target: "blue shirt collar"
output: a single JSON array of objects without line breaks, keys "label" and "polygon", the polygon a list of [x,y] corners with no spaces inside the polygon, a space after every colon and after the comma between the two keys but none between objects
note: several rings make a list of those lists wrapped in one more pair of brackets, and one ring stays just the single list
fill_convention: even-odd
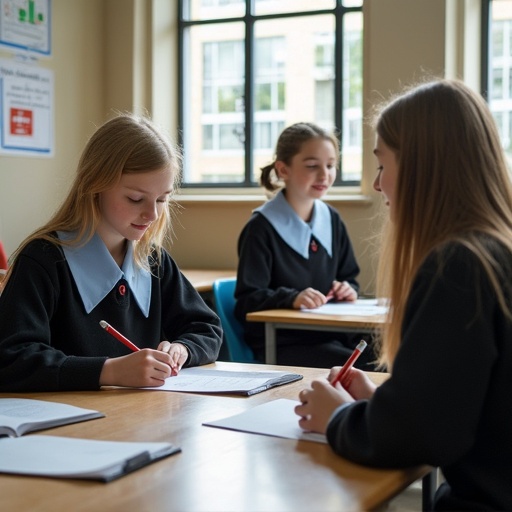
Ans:
[{"label": "blue shirt collar", "polygon": [[295,251],[306,259],[309,259],[309,248],[312,234],[324,248],[332,258],[332,233],[331,218],[328,206],[323,201],[316,199],[314,203],[312,218],[310,223],[307,223],[300,218],[287,201],[282,189],[276,196],[254,211],[263,215],[271,224],[285,243]]},{"label": "blue shirt collar", "polygon": [[[64,253],[87,313],[89,313],[98,305],[124,276],[134,296],[135,300],[145,317],[149,317],[149,312],[151,296],[151,275],[148,271],[136,266],[133,255],[133,242],[128,241],[128,246],[124,261],[121,269],[115,262],[99,235],[95,234],[85,245],[75,246],[63,246]],[[58,232],[58,238],[64,241],[74,238],[74,234],[67,232]]]}]

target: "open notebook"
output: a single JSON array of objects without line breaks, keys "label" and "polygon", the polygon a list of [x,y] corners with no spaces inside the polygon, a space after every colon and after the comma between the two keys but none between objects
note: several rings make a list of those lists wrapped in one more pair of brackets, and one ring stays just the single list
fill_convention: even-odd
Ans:
[{"label": "open notebook", "polygon": [[40,435],[23,435],[31,432],[102,417],[105,415],[97,411],[57,402],[19,398],[0,398],[0,473],[66,478],[93,479],[107,482],[136,470],[164,457],[177,453],[181,449],[169,443],[104,441]]},{"label": "open notebook", "polygon": [[277,371],[231,371],[197,368],[187,368],[181,370],[178,376],[168,377],[163,386],[143,388],[147,390],[174,391],[213,394],[236,394],[248,396],[279,386],[299,380],[304,377],[300,374]]},{"label": "open notebook", "polygon": [[0,436],[18,437],[30,432],[88,420],[98,418],[106,416],[99,411],[87,409],[63,403],[39,400],[20,398],[0,398]]}]

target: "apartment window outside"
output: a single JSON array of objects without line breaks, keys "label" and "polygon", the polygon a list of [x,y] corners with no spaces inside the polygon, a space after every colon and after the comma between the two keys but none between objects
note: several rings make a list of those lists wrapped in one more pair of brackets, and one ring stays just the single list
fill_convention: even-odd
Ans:
[{"label": "apartment window outside", "polygon": [[183,187],[259,187],[260,168],[271,161],[278,136],[285,127],[299,121],[310,121],[339,134],[341,150],[341,167],[335,185],[354,185],[360,183],[362,170],[362,37],[363,33],[362,0],[181,0],[179,4],[180,64],[180,125],[184,154]]},{"label": "apartment window outside", "polygon": [[482,4],[483,20],[483,64],[482,89],[487,98],[498,128],[502,144],[507,156],[510,168],[512,169],[512,0],[483,0]]}]

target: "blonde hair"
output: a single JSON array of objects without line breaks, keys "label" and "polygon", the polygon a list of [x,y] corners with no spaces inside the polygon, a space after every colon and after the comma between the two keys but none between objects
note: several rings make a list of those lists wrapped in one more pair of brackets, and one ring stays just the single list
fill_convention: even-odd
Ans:
[{"label": "blonde hair", "polygon": [[290,166],[293,157],[301,151],[303,143],[315,138],[330,141],[333,145],[335,150],[337,167],[339,163],[339,144],[335,135],[312,123],[300,122],[289,126],[283,130],[278,139],[275,152],[275,157],[273,162],[261,168],[260,184],[268,191],[273,192],[281,188],[278,182],[278,178],[275,172],[275,165],[277,161],[281,161]]},{"label": "blonde hair", "polygon": [[[99,194],[114,187],[121,178],[122,174],[134,174],[169,169],[174,173],[173,191],[178,187],[181,174],[181,153],[156,127],[148,118],[131,114],[119,114],[99,128],[92,136],[84,149],[79,161],[75,178],[67,197],[48,222],[25,239],[15,252],[6,279],[11,274],[17,255],[34,239],[43,239],[55,244],[75,246],[86,243],[94,234],[101,218],[99,206]],[[156,251],[157,262],[160,261],[162,245],[171,228],[170,204],[163,211],[158,219],[154,221],[134,247],[134,257],[137,265],[148,269],[150,265],[148,258]],[[55,237],[54,231],[62,231],[74,233],[74,237],[64,242]]]},{"label": "blonde hair", "polygon": [[377,120],[376,130],[382,141],[395,152],[398,164],[398,172],[395,192],[393,221],[388,223],[383,239],[383,246],[379,264],[377,291],[379,296],[389,298],[390,306],[387,325],[382,333],[380,363],[390,369],[400,345],[404,312],[413,281],[419,268],[429,253],[446,243],[454,241],[462,244],[473,252],[479,260],[495,291],[501,308],[508,316],[512,315],[500,284],[500,273],[488,245],[482,242],[483,233],[502,243],[512,254],[512,189],[504,154],[492,115],[484,99],[461,82],[454,80],[439,80],[421,85],[398,97],[382,110]]}]

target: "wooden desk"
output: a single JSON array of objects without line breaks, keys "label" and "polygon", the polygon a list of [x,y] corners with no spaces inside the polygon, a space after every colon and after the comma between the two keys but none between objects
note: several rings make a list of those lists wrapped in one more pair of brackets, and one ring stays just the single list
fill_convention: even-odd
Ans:
[{"label": "wooden desk", "polygon": [[265,362],[268,364],[276,364],[276,330],[280,328],[308,330],[320,330],[342,332],[370,332],[383,325],[385,321],[385,316],[370,316],[366,317],[360,316],[334,315],[318,314],[289,309],[275,309],[249,313],[246,317],[247,321],[261,322],[265,322]]},{"label": "wooden desk", "polygon": [[194,286],[198,292],[208,292],[212,291],[213,282],[217,279],[222,278],[227,278],[236,277],[236,270],[211,270],[189,269],[181,269],[181,271],[185,276]]},{"label": "wooden desk", "polygon": [[[63,402],[99,410],[107,415],[103,418],[38,432],[52,435],[126,441],[169,441],[181,447],[182,453],[169,457],[108,484],[86,481],[0,475],[0,491],[2,510],[22,512],[57,511],[87,511],[216,512],[356,511],[373,509],[386,502],[429,471],[428,466],[402,470],[382,470],[366,468],[349,462],[335,455],[328,445],[239,432],[202,426],[203,422],[238,413],[270,400],[283,397],[297,399],[299,392],[311,379],[325,374],[325,370],[282,367],[273,367],[303,373],[304,380],[249,397],[214,396],[128,389],[107,389],[97,392],[78,392],[6,394],[0,396],[22,397]],[[265,365],[243,365],[239,363],[215,363],[218,369],[270,369]],[[374,374],[375,379],[384,379],[384,374]]]}]

